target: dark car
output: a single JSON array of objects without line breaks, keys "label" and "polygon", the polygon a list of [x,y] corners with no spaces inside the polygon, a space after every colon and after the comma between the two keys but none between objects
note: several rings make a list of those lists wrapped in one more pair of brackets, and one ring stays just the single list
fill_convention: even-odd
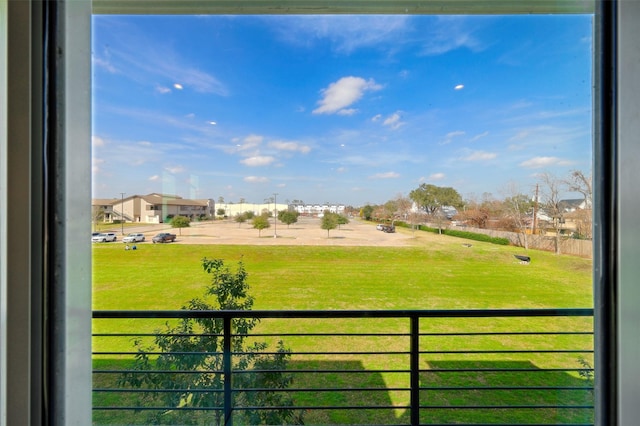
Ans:
[{"label": "dark car", "polygon": [[175,241],[176,237],[176,235],[175,234],[167,233],[160,233],[158,234],[152,238],[152,242],[155,243],[164,243],[171,242]]}]

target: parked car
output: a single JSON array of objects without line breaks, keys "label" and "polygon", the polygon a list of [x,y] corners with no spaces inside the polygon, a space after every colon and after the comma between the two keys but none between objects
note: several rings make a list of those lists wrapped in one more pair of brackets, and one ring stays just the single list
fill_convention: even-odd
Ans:
[{"label": "parked car", "polygon": [[383,230],[384,226],[385,225],[379,224],[376,226],[377,231],[378,230]]},{"label": "parked car", "polygon": [[386,233],[395,233],[395,226],[384,225],[382,230]]},{"label": "parked car", "polygon": [[110,232],[108,233],[100,233],[97,235],[92,237],[92,242],[112,242],[117,241],[117,237],[115,233]]},{"label": "parked car", "polygon": [[145,241],[145,237],[144,234],[140,233],[130,233],[122,239],[123,244],[124,243],[130,243],[141,242]]},{"label": "parked car", "polygon": [[155,243],[164,243],[171,242],[175,241],[176,237],[176,235],[175,234],[165,233],[160,233],[158,234],[152,238],[152,242]]}]

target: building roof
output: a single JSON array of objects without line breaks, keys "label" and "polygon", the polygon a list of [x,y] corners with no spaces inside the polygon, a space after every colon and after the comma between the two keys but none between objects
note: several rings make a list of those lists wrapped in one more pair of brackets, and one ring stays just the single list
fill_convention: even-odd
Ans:
[{"label": "building roof", "polygon": [[116,202],[120,202],[120,200],[119,200],[115,198],[111,199],[92,199],[92,206],[103,206],[112,205]]}]

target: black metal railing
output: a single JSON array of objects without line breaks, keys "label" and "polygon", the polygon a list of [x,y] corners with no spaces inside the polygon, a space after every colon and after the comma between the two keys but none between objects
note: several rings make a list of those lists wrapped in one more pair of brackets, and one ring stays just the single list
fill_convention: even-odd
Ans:
[{"label": "black metal railing", "polygon": [[[94,424],[146,424],[183,416],[207,424],[252,424],[259,419],[268,424],[290,423],[303,420],[308,424],[436,424],[593,425],[593,309],[487,310],[304,311],[94,311],[94,407]],[[197,336],[214,343],[213,349],[183,350],[169,353],[158,347],[158,338],[193,338],[192,334],[177,333],[170,325],[188,319],[220,320],[220,334]],[[241,318],[260,318],[260,323],[249,335],[237,334],[233,325]],[[207,356],[209,369],[180,370],[180,360]],[[284,354],[275,348],[284,340],[286,363],[276,366],[258,361]],[[258,350],[238,350],[233,339],[267,343]],[[279,380],[268,379],[276,373]]]}]

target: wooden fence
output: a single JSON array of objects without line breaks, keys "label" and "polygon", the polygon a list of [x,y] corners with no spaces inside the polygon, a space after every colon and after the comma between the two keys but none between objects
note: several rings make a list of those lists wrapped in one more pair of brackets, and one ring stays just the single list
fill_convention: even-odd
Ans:
[{"label": "wooden fence", "polygon": [[[564,236],[561,236],[559,241],[560,247],[560,253],[578,256],[588,258],[593,258],[593,244],[591,240],[579,240]],[[465,226],[461,227],[452,226],[448,228],[454,230],[461,230],[497,237],[507,238],[512,245],[524,247],[524,235],[520,233],[489,229],[484,229]],[[527,235],[528,248],[532,249],[550,251],[555,251],[555,237],[546,235]],[[427,226],[437,228],[437,224],[430,224]]]}]

